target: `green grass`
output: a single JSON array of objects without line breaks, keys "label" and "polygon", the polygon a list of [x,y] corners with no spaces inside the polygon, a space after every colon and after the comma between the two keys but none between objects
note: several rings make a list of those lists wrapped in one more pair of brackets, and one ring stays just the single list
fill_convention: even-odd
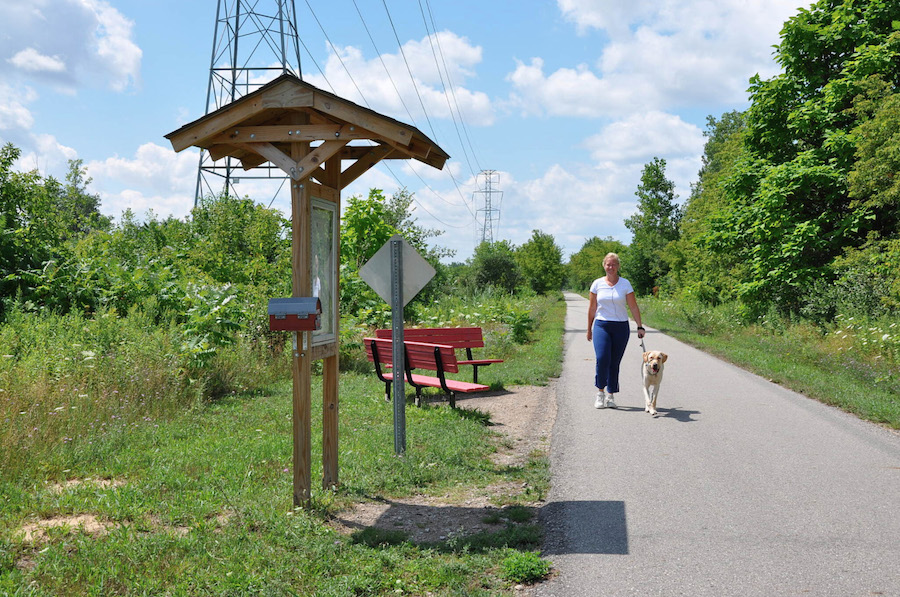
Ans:
[{"label": "green grass", "polygon": [[[393,452],[392,406],[383,401],[383,387],[373,374],[345,373],[340,378],[340,488],[321,490],[321,416],[313,410],[313,489],[310,509],[293,509],[291,467],[291,392],[289,379],[261,391],[238,393],[145,420],[132,416],[127,424],[65,436],[71,439],[20,453],[15,467],[0,461],[0,595],[487,595],[512,594],[511,582],[500,573],[510,549],[532,551],[540,546],[541,530],[533,521],[527,502],[542,497],[550,481],[547,454],[535,454],[524,467],[497,467],[488,459],[497,441],[483,414],[450,409],[443,403],[407,408],[407,454],[400,459]],[[329,525],[330,518],[355,501],[420,494],[457,495],[500,482],[526,486],[525,494],[508,496],[496,530],[432,545],[413,545],[400,533],[371,530],[347,536]],[[535,301],[537,327],[532,344],[509,347],[505,362],[482,370],[492,386],[542,382],[559,372],[564,303],[555,297]],[[105,526],[105,534],[61,528],[49,529],[38,541],[24,541],[23,526],[60,516],[92,515]],[[312,397],[322,395],[317,378]]]},{"label": "green grass", "polygon": [[900,429],[900,392],[897,385],[896,351],[890,334],[884,331],[894,327],[889,324],[840,323],[829,328],[817,327],[807,323],[794,323],[772,320],[753,325],[741,325],[724,309],[704,309],[667,300],[641,299],[641,311],[646,323],[691,345],[809,397],[840,408],[861,418],[896,429]]}]

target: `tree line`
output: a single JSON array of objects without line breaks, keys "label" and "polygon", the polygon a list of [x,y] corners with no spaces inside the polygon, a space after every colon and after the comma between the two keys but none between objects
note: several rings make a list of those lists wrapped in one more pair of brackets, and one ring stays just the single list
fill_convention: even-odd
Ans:
[{"label": "tree line", "polygon": [[[442,231],[425,229],[415,222],[412,194],[404,189],[387,198],[381,190],[347,200],[341,227],[341,313],[358,313],[381,301],[358,277],[358,269],[392,234],[401,233],[436,267],[438,275],[417,300],[428,301],[449,286],[462,291],[547,292],[566,287],[583,291],[602,271],[602,257],[609,252],[621,253],[624,274],[640,295],[661,294],[713,305],[733,303],[750,319],[771,310],[824,322],[840,312],[858,311],[873,316],[895,313],[900,305],[900,180],[895,176],[900,156],[900,12],[892,1],[820,1],[786,21],[774,56],[784,71],[771,79],[752,78],[749,109],[708,117],[702,167],[688,197],[681,206],[665,171],[666,159],[657,157],[644,166],[637,190],[637,211],[624,222],[633,235],[628,246],[611,238],[591,238],[566,262],[552,236],[537,229],[521,247],[504,240],[480,243],[468,261],[444,265],[453,253],[433,244]],[[71,162],[65,182],[12,170],[20,151],[10,144],[0,149],[0,290],[3,309],[14,303],[26,310],[114,308],[122,312],[149,300],[159,312],[192,313],[201,352],[228,334],[231,296],[246,296],[259,312],[263,297],[285,295],[289,287],[290,228],[281,214],[237,197],[208,197],[185,220],[149,218],[141,223],[128,211],[117,224],[101,214],[80,161]]]},{"label": "tree line", "polygon": [[[876,317],[897,313],[900,304],[900,177],[896,176],[900,159],[900,11],[895,1],[819,1],[786,21],[774,56],[784,72],[765,81],[756,75],[750,82],[750,108],[708,118],[702,167],[683,207],[676,205],[671,183],[665,179],[665,160],[657,158],[645,166],[638,192],[638,213],[625,222],[634,235],[622,268],[640,294],[648,294],[655,288],[671,296],[712,305],[732,303],[749,319],[771,312],[825,322],[842,313]],[[584,287],[583,262],[596,266],[597,247],[614,243],[591,238],[569,262],[570,283]]]}]

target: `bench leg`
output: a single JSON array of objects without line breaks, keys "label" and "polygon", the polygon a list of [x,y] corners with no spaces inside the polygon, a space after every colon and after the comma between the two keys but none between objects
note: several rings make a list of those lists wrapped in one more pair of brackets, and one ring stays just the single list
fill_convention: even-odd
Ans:
[{"label": "bench leg", "polygon": [[391,399],[391,384],[386,382],[385,385],[385,401],[390,403]]},{"label": "bench leg", "polygon": [[416,391],[415,404],[417,407],[421,407],[422,397],[421,393],[421,389],[420,387],[416,387]]},{"label": "bench leg", "polygon": [[451,409],[456,407],[455,394],[456,393],[451,391],[449,395],[449,401]]}]

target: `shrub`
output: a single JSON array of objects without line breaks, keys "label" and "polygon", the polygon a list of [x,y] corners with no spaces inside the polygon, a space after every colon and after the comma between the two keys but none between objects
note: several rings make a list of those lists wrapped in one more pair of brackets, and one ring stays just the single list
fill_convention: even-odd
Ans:
[{"label": "shrub", "polygon": [[505,557],[501,563],[501,576],[508,581],[514,583],[532,583],[543,578],[549,573],[551,564],[547,561],[540,558],[539,554],[532,552],[523,552],[511,550],[509,555]]}]

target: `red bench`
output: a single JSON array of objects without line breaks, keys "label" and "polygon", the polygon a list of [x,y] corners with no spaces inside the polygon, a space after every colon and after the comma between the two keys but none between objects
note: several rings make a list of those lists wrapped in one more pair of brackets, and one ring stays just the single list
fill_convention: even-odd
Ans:
[{"label": "red bench", "polygon": [[[460,328],[410,328],[404,330],[404,340],[452,346],[455,349],[466,349],[466,359],[457,361],[457,365],[473,365],[473,383],[478,383],[478,367],[503,362],[503,359],[474,359],[471,348],[481,348],[485,346],[481,327],[462,327]],[[382,338],[391,339],[393,330],[388,329],[377,329],[375,338]]]},{"label": "red bench", "polygon": [[[406,381],[416,389],[416,405],[421,406],[421,390],[425,387],[441,388],[449,397],[450,406],[455,408],[455,392],[468,393],[489,390],[490,386],[445,378],[445,373],[458,373],[459,369],[453,346],[406,341],[404,345],[406,362],[404,368]],[[377,376],[385,385],[385,399],[390,400],[394,373],[382,371],[382,365],[393,368],[393,351],[391,339],[363,338],[368,359],[374,363]],[[429,376],[413,373],[413,369],[424,369],[437,372],[437,377]]]}]

